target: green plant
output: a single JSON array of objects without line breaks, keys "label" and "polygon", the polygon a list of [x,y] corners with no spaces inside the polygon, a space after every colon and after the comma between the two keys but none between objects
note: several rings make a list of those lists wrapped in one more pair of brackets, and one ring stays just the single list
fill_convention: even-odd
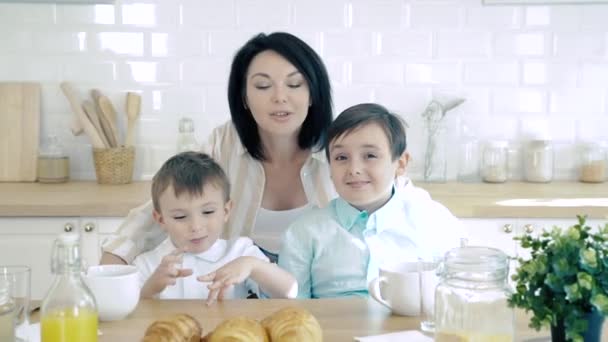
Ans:
[{"label": "green plant", "polygon": [[514,238],[520,241],[521,247],[531,250],[531,259],[518,258],[520,265],[512,278],[516,283],[515,291],[508,300],[509,306],[522,308],[533,313],[529,326],[537,330],[544,326],[557,325],[559,320],[563,320],[567,339],[575,341],[583,341],[582,335],[587,329],[586,315],[595,309],[604,316],[608,315],[608,223],[597,232],[591,232],[591,227],[586,225],[586,217],[578,216],[578,224],[563,231],[558,226],[549,231],[545,231],[538,238],[528,235]]}]

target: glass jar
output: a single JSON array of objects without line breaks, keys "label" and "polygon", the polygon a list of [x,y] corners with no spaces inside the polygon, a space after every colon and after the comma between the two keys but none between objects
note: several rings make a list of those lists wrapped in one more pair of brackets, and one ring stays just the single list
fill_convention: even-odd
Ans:
[{"label": "glass jar", "polygon": [[553,148],[550,140],[529,140],[524,147],[524,179],[529,182],[547,183],[553,180]]},{"label": "glass jar", "polygon": [[440,282],[435,291],[435,341],[484,341],[511,342],[514,338],[514,317],[513,310],[507,304],[507,300],[511,292],[507,284],[508,264],[508,258],[506,254],[497,249],[486,247],[463,247],[453,249],[446,254],[444,268]]},{"label": "glass jar", "polygon": [[60,342],[97,341],[98,316],[94,297],[81,278],[81,259],[79,243],[79,236],[75,234],[62,234],[54,243],[51,261],[51,270],[56,275],[55,279],[41,305],[41,342]]},{"label": "glass jar", "polygon": [[188,151],[200,151],[200,147],[198,143],[195,138],[194,129],[194,122],[189,118],[183,118],[179,120],[179,125],[178,129],[179,131],[177,143],[177,153]]},{"label": "glass jar", "polygon": [[599,143],[593,142],[589,142],[582,144],[580,156],[580,173],[579,178],[581,182],[596,183],[600,183],[605,181],[606,171],[606,154],[604,148]]},{"label": "glass jar", "polygon": [[57,136],[49,136],[45,144],[41,147],[41,151],[38,157],[37,170],[37,180],[41,183],[63,183],[68,181],[70,172],[69,157],[64,152]]},{"label": "glass jar", "polygon": [[10,295],[9,283],[4,281],[0,280],[0,341],[15,341],[15,311],[16,307],[14,302]]},{"label": "glass jar", "polygon": [[483,152],[481,172],[482,180],[489,183],[502,183],[507,180],[508,172],[508,159],[507,155],[508,149],[508,141],[499,140],[486,142]]}]

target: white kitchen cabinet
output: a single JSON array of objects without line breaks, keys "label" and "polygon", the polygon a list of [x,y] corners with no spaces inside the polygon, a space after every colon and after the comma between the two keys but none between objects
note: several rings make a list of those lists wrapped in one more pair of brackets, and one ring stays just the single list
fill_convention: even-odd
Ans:
[{"label": "white kitchen cabinet", "polygon": [[117,218],[65,217],[1,217],[0,222],[0,265],[25,265],[31,267],[31,299],[42,299],[53,279],[50,267],[50,260],[53,243],[59,234],[64,233],[80,234],[82,260],[84,267],[98,264],[101,253],[101,244],[103,237],[112,232],[113,222],[119,222],[123,219]]},{"label": "white kitchen cabinet", "polygon": [[[512,238],[526,234],[531,234],[535,235],[539,234],[544,230],[549,230],[554,226],[558,226],[564,229],[577,223],[577,218],[568,219],[546,218],[462,218],[468,238],[468,246],[487,246],[500,249],[512,258],[518,257],[529,258],[530,254],[528,250],[520,247],[520,242]],[[601,225],[604,225],[608,220],[592,219],[588,219],[587,224],[595,230]],[[510,273],[512,274],[517,266],[517,262],[511,262]]]}]

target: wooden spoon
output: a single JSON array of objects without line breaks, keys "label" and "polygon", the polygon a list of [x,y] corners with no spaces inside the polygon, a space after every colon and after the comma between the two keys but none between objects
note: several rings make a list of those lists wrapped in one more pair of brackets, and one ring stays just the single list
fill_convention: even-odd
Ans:
[{"label": "wooden spoon", "polygon": [[115,109],[110,100],[104,95],[100,94],[97,98],[97,104],[99,108],[101,114],[100,118],[103,125],[104,121],[108,124],[111,130],[114,137],[116,143],[116,147],[120,145],[119,140],[119,134],[117,122],[117,117]]},{"label": "wooden spoon", "polygon": [[68,82],[61,82],[60,86],[70,105],[75,115],[72,120],[70,127],[72,134],[76,136],[81,134],[83,132],[83,128],[79,116],[78,111],[82,111],[79,99],[73,86]]},{"label": "wooden spoon", "polygon": [[126,99],[127,128],[127,132],[125,144],[127,146],[134,146],[135,134],[135,125],[140,113],[141,103],[141,97],[138,93],[128,92]]},{"label": "wooden spoon", "polygon": [[97,131],[105,146],[108,148],[112,147],[106,134],[101,124],[94,104],[88,100],[84,100],[82,106],[84,111]]}]

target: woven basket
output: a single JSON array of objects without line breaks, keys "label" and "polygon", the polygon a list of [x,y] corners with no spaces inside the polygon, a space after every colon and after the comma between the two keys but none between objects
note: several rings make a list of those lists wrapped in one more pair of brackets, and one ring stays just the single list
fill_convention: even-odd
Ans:
[{"label": "woven basket", "polygon": [[132,180],[134,166],[135,150],[133,146],[125,147],[121,147],[105,149],[97,148],[93,148],[93,155],[97,180],[98,184],[126,184],[131,182]]}]

